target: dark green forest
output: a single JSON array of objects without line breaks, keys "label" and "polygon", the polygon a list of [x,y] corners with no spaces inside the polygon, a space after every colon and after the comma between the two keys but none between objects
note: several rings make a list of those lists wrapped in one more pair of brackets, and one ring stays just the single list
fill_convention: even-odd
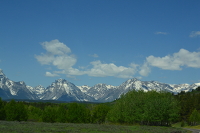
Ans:
[{"label": "dark green forest", "polygon": [[33,102],[27,102],[11,100],[12,101],[3,101],[0,97],[0,120],[13,121],[24,121],[43,122],[56,123],[54,122],[63,123],[89,123],[102,124],[106,123],[111,124],[136,124],[154,126],[170,126],[174,123],[181,122],[181,126],[188,125],[196,125],[200,124],[200,87],[196,88],[198,89],[186,93],[182,92],[177,95],[174,95],[168,92],[162,92],[151,91],[145,92],[141,90],[137,91],[133,90],[125,94],[121,95],[121,98],[109,103],[78,103],[74,102],[70,103]]}]

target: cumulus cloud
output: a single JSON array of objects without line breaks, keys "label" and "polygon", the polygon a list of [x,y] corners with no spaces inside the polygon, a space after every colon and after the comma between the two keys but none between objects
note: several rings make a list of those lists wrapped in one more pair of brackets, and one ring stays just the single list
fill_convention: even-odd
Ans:
[{"label": "cumulus cloud", "polygon": [[135,73],[136,73],[137,65],[135,64],[130,64],[130,67],[118,66],[114,65],[116,64],[111,63],[107,64],[103,63],[100,62],[102,61],[95,61],[90,63],[93,65],[93,68],[87,71],[87,73],[89,76],[100,77],[112,76],[122,78],[132,78]]},{"label": "cumulus cloud", "polygon": [[155,34],[167,35],[169,33],[165,32],[155,32]]},{"label": "cumulus cloud", "polygon": [[184,66],[196,68],[200,68],[200,52],[189,52],[189,51],[184,49],[180,49],[180,51],[172,55],[168,55],[164,57],[156,57],[152,56],[152,55],[146,58],[147,63],[152,66],[167,70],[182,70],[183,65]]},{"label": "cumulus cloud", "polygon": [[41,44],[46,51],[46,53],[41,53],[41,55],[36,55],[35,57],[38,61],[39,62],[44,65],[53,65],[57,67],[59,69],[68,69],[75,65],[76,61],[77,61],[74,55],[70,54],[71,52],[70,48],[69,48],[64,44],[60,42],[57,40],[53,40],[49,42],[44,42]]},{"label": "cumulus cloud", "polygon": [[[57,40],[53,40],[49,42],[44,42],[40,45],[46,50],[46,53],[42,53],[39,55],[35,55],[35,58],[43,65],[51,65],[55,66],[58,70],[59,71],[48,72],[47,71],[45,75],[51,77],[59,76],[59,74],[64,74],[68,77],[72,77],[82,75],[86,75],[96,77],[104,77],[111,76],[121,78],[133,78],[134,75],[138,73],[142,76],[148,76],[148,75],[151,71],[151,67],[157,67],[166,70],[182,70],[185,65],[185,67],[200,68],[200,51],[198,52],[188,52],[190,51],[184,49],[180,49],[178,52],[171,55],[167,55],[163,57],[156,57],[152,55],[147,57],[146,58],[143,65],[139,65],[132,63],[128,66],[127,67],[123,66],[117,66],[116,64],[112,63],[103,63],[99,60],[91,62],[90,61],[90,65],[85,66],[80,66],[77,68],[74,67],[77,61],[76,57],[72,54],[70,48],[65,45]],[[99,56],[95,54],[94,54],[93,56]]]},{"label": "cumulus cloud", "polygon": [[46,72],[45,76],[50,77],[55,77],[60,75],[54,73],[53,75],[51,72]]},{"label": "cumulus cloud", "polygon": [[69,49],[64,43],[58,42],[60,41],[56,39],[54,40],[53,40],[49,42],[46,41],[46,42],[41,43],[41,44],[46,51],[54,55],[61,55],[69,53],[71,53],[70,47]]},{"label": "cumulus cloud", "polygon": [[139,74],[143,76],[148,76],[148,75],[151,71],[151,70],[147,62],[145,62],[140,68]]},{"label": "cumulus cloud", "polygon": [[189,36],[190,37],[195,37],[200,36],[200,31],[192,31]]},{"label": "cumulus cloud", "polygon": [[[112,76],[122,78],[132,78],[135,73],[136,73],[137,67],[138,65],[132,63],[129,67],[119,66],[114,65],[116,64],[111,63],[107,64],[105,63],[101,63],[101,61],[95,61],[90,63],[90,65],[93,67],[89,69],[86,68],[88,67],[80,67],[82,68],[81,70],[73,67],[76,64],[77,60],[74,55],[71,54],[71,51],[69,47],[62,43],[57,40],[53,40],[49,42],[44,42],[41,44],[46,51],[46,53],[41,53],[40,55],[36,55],[35,58],[43,65],[51,65],[55,66],[60,70],[58,71],[54,71],[53,73],[49,72],[46,72],[46,76],[52,77],[56,76],[60,76],[57,74],[66,74],[67,77],[81,75],[88,74],[86,75],[97,77],[101,77]],[[97,53],[93,55],[93,57],[98,57]]]}]

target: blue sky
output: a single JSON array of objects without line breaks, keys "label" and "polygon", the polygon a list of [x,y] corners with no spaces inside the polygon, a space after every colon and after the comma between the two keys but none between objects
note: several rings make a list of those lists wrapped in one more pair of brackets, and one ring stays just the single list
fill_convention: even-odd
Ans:
[{"label": "blue sky", "polygon": [[18,81],[25,81],[26,84],[32,86],[42,85],[46,87],[59,78],[63,78],[77,85],[87,85],[92,86],[98,83],[104,83],[114,85],[118,85],[130,78],[138,78],[143,81],[151,81],[153,80],[165,83],[175,84],[188,83],[190,84],[200,82],[200,1],[198,0],[135,0],[8,0],[0,0],[0,67],[11,80]]}]

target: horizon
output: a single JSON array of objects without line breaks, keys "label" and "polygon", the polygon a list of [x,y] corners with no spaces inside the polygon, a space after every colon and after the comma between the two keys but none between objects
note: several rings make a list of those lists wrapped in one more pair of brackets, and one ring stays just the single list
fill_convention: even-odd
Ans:
[{"label": "horizon", "polygon": [[[58,78],[60,79],[57,79],[53,81],[47,86],[42,85],[42,84],[34,86],[31,86],[32,87],[36,87],[41,86],[45,88],[49,87],[51,84],[61,79],[62,80],[66,80],[66,81],[71,83],[75,85],[76,86],[87,86],[92,87],[96,85],[101,84],[109,85],[117,87],[126,82],[129,80],[135,79],[140,81],[143,82],[156,82],[172,85],[182,85],[180,84],[171,84],[157,81],[153,80],[148,81],[144,81],[137,78],[134,78],[128,79],[116,86],[116,85],[102,83],[98,83],[92,86],[86,85],[88,84],[78,85],[74,84],[74,83],[62,78]],[[14,80],[10,79],[9,76],[8,78],[2,69],[0,67],[0,70],[6,77],[7,78],[12,81]],[[22,80],[23,81],[13,81],[15,82],[23,82],[27,85],[25,86],[29,86],[31,85],[26,84],[26,82]],[[192,83],[195,84],[200,84],[200,82],[196,83]],[[182,84],[186,84],[188,83],[184,83]],[[189,84],[187,85],[191,85],[193,84]]]},{"label": "horizon", "polygon": [[19,1],[11,0],[2,0],[0,6],[0,29],[0,42],[0,68],[7,74],[5,75],[14,81],[24,81],[27,85],[33,86],[41,85],[46,87],[58,78],[64,79],[78,86],[84,85],[93,86],[99,83],[104,83],[110,85],[118,86],[129,79],[136,78],[142,81],[156,81],[169,84],[191,84],[200,82],[200,29],[199,25],[200,21],[200,0],[186,1],[162,1],[156,0],[152,1],[112,0],[109,1],[105,0],[100,1],[86,0],[84,1],[80,0],[68,1],[62,0],[58,1],[54,0],[43,1],[37,0],[23,0]]}]

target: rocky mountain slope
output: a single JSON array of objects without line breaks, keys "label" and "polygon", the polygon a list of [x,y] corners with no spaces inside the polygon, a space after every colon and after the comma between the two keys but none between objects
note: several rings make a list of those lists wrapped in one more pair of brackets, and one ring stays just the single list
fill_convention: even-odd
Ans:
[{"label": "rocky mountain slope", "polygon": [[175,94],[179,93],[183,91],[187,92],[197,88],[200,84],[200,83],[196,83],[191,85],[187,84],[183,84],[175,85],[162,83],[155,81],[141,81],[135,78],[127,80],[119,86],[115,86],[103,84],[96,84],[95,86],[91,87],[90,87],[86,85],[81,86],[77,86],[70,82],[64,79],[59,79],[54,82],[49,86],[46,88],[40,85],[35,87],[33,87],[26,85],[23,81],[19,82],[15,82],[6,77],[6,76],[0,68],[0,97],[3,99],[26,99],[39,100],[37,99],[44,100],[49,100],[72,101],[79,101],[102,102],[109,102],[114,100],[120,97],[120,95],[134,89],[137,90],[141,89],[145,91],[153,90],[162,91],[167,91]]}]

